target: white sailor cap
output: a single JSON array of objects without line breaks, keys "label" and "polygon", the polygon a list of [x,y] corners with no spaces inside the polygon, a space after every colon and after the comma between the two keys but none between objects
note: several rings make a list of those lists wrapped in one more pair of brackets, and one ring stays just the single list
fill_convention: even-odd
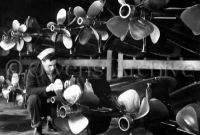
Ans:
[{"label": "white sailor cap", "polygon": [[37,55],[37,58],[41,60],[42,60],[48,55],[52,53],[55,53],[55,49],[53,48],[47,48],[45,49]]}]

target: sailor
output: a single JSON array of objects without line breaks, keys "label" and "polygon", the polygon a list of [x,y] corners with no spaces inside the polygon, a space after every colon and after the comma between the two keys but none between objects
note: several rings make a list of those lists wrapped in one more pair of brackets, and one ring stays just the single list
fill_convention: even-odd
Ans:
[{"label": "sailor", "polygon": [[[59,78],[63,82],[67,77],[61,65],[58,64],[56,59],[55,49],[53,48],[47,48],[40,52],[36,57],[40,60],[39,61],[32,63],[29,68],[26,81],[26,87],[28,100],[27,101],[27,108],[30,114],[31,118],[31,125],[34,129],[34,135],[41,135],[42,133],[42,118],[47,118],[49,117],[46,116],[50,116],[50,118],[55,118],[56,116],[56,105],[47,102],[47,100],[51,97],[56,95],[55,91],[57,91],[57,89],[62,89],[62,87],[55,87],[54,85],[54,81]],[[47,120],[48,129],[53,131],[57,130],[54,125],[52,119],[48,120],[48,119]]]}]

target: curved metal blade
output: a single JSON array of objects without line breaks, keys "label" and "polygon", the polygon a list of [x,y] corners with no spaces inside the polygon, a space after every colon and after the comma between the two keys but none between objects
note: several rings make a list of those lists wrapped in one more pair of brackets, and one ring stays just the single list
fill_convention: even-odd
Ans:
[{"label": "curved metal blade", "polygon": [[140,98],[138,94],[135,90],[131,89],[128,90],[124,92],[118,97],[117,101],[119,105],[125,107],[126,111],[130,113],[134,113],[138,112],[138,111],[140,107]]},{"label": "curved metal blade", "polygon": [[199,110],[199,106],[196,104],[190,104],[186,106],[179,111],[176,116],[176,121],[181,128],[187,131],[192,133],[197,134],[199,133],[199,124],[198,119],[200,118],[197,118],[199,114],[199,111],[196,110]]},{"label": "curved metal blade", "polygon": [[135,119],[139,119],[147,115],[148,114],[150,109],[148,100],[145,96],[142,100],[140,108],[135,118]]},{"label": "curved metal blade", "polygon": [[31,42],[32,41],[32,37],[30,36],[24,36],[23,39],[25,42]]},{"label": "curved metal blade", "polygon": [[98,33],[94,28],[90,26],[90,27],[93,32],[93,33],[95,36],[98,42],[100,39],[100,37]]},{"label": "curved metal blade", "polygon": [[96,96],[92,87],[92,85],[86,78],[86,82],[84,84],[84,91],[80,101],[81,103],[82,104],[91,106],[95,106],[99,105],[100,101],[100,99]]},{"label": "curved metal blade", "polygon": [[119,38],[122,37],[126,36],[128,32],[128,23],[129,23],[127,19],[123,19],[119,16],[116,16],[108,20],[107,24],[106,24],[108,29],[109,29],[110,32],[112,32],[112,34]]},{"label": "curved metal blade", "polygon": [[79,100],[82,94],[82,92],[79,86],[74,84],[70,86],[64,90],[63,95],[64,99],[68,102],[73,105],[74,104]]},{"label": "curved metal blade", "polygon": [[194,35],[199,35],[200,33],[200,22],[199,24],[200,20],[200,15],[199,17],[200,13],[200,4],[196,5],[195,5],[191,7],[190,7],[183,11],[181,15],[181,19],[184,23],[186,26],[190,28]]},{"label": "curved metal blade", "polygon": [[20,24],[18,20],[14,20],[12,23],[12,27],[14,31],[17,31],[19,29],[20,25]]},{"label": "curved metal blade", "polygon": [[83,31],[80,33],[79,40],[80,44],[85,45],[88,41],[90,38],[92,34],[92,29],[89,27],[85,27]]},{"label": "curved metal blade", "polygon": [[51,41],[56,42],[57,33],[56,32],[52,34],[51,37]]},{"label": "curved metal blade", "polygon": [[156,44],[158,41],[160,37],[160,31],[158,27],[154,24],[150,22],[149,22],[153,27],[154,28],[152,33],[150,35],[151,40],[153,44]]},{"label": "curved metal blade", "polygon": [[78,6],[76,6],[73,11],[75,16],[77,17],[75,18],[82,17],[86,17],[86,13],[84,9],[82,7]]},{"label": "curved metal blade", "polygon": [[1,48],[6,51],[8,51],[13,48],[16,44],[17,43],[10,41],[12,42],[8,42],[2,41],[0,43]]},{"label": "curved metal blade", "polygon": [[103,8],[104,4],[106,3],[101,0],[102,1],[97,0],[99,1],[94,1],[90,6],[87,13],[88,17],[94,18],[95,17],[103,10]]},{"label": "curved metal blade", "polygon": [[56,18],[57,21],[58,26],[59,25],[64,23],[66,19],[66,10],[63,8],[59,10],[57,14],[57,20]]},{"label": "curved metal blade", "polygon": [[125,0],[118,0],[119,4],[124,5],[122,4],[126,4]]},{"label": "curved metal blade", "polygon": [[145,7],[152,10],[156,10],[161,8],[166,5],[169,1],[170,0],[145,0],[144,3],[144,7]]},{"label": "curved metal blade", "polygon": [[24,45],[24,41],[25,40],[21,39],[17,42],[16,48],[19,52],[20,51],[23,49]]},{"label": "curved metal blade", "polygon": [[142,18],[139,19],[134,19],[130,21],[129,26],[130,33],[133,39],[138,40],[140,40],[150,35],[150,33],[152,33],[154,29],[153,26],[149,23],[150,22]]},{"label": "curved metal blade", "polygon": [[89,122],[89,121],[84,115],[80,114],[77,114],[70,116],[68,120],[69,127],[73,134],[79,134],[81,132],[88,126]]},{"label": "curved metal blade", "polygon": [[18,30],[23,33],[26,32],[27,28],[25,24],[24,24],[20,25],[20,26]]},{"label": "curved metal blade", "polygon": [[109,37],[109,35],[107,31],[97,30],[98,32],[101,36],[101,40],[106,41]]},{"label": "curved metal blade", "polygon": [[63,34],[63,43],[64,45],[67,49],[71,49],[73,44],[71,37],[67,36],[69,35]]},{"label": "curved metal blade", "polygon": [[144,128],[140,127],[138,128],[133,129],[130,133],[130,135],[153,135],[153,133],[152,133],[148,130]]}]

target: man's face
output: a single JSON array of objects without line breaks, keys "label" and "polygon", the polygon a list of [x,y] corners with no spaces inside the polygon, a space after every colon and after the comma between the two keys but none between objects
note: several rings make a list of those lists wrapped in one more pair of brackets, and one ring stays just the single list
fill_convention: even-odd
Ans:
[{"label": "man's face", "polygon": [[51,62],[48,58],[47,60],[42,61],[42,66],[43,64],[44,70],[45,70],[47,74],[52,74],[55,69],[56,65],[56,60],[51,60]]}]

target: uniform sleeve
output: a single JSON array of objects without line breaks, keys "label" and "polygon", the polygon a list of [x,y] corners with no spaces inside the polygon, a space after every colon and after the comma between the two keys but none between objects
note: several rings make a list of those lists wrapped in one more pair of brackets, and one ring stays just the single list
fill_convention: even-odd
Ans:
[{"label": "uniform sleeve", "polygon": [[46,86],[44,87],[45,86],[41,87],[38,87],[37,82],[37,78],[33,71],[30,69],[29,69],[26,80],[26,89],[28,96],[31,95],[35,94],[40,96],[43,97],[47,97],[46,90]]}]

